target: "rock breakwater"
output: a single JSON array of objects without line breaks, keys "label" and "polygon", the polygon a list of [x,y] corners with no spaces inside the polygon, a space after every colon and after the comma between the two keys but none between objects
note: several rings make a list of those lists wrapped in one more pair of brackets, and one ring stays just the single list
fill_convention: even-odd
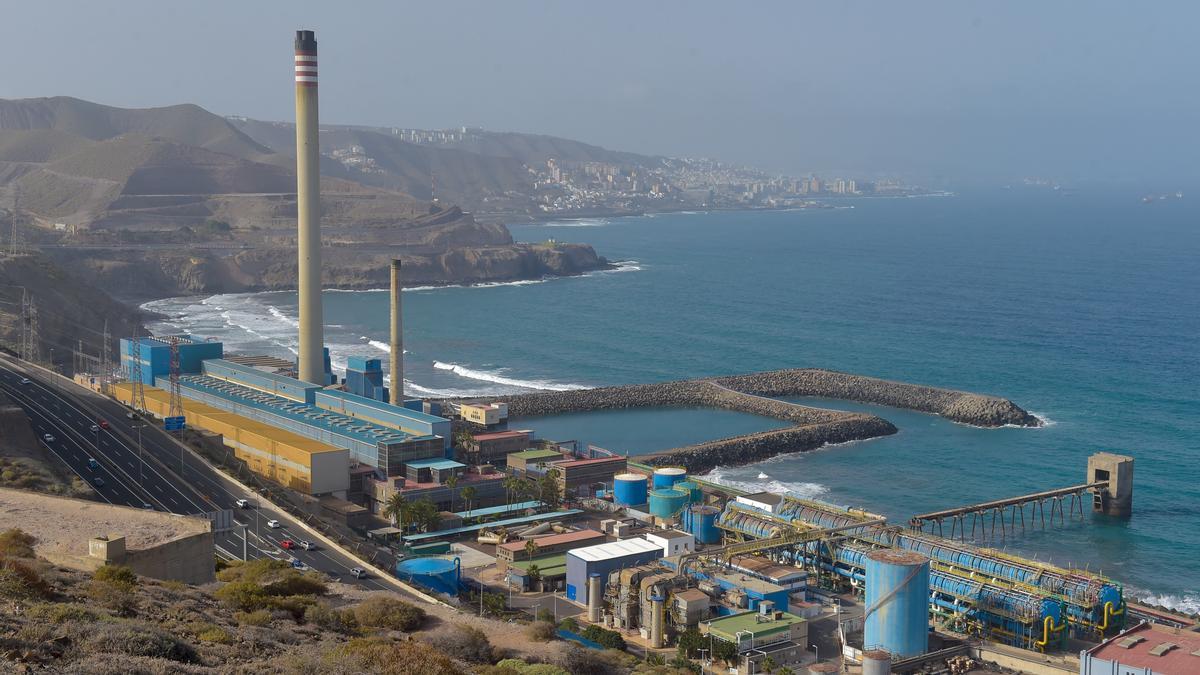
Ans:
[{"label": "rock breakwater", "polygon": [[728,466],[750,463],[784,453],[809,451],[827,445],[868,439],[893,434],[898,430],[891,422],[874,415],[822,409],[780,401],[778,397],[809,396],[864,402],[940,415],[956,422],[983,427],[1017,426],[1034,427],[1041,425],[1037,418],[1007,399],[939,388],[904,383],[821,369],[790,369],[726,377],[516,395],[507,398],[510,416],[517,418],[616,409],[664,407],[720,408],[776,418],[793,423],[790,427],[724,439],[669,450],[644,457],[649,464],[685,466],[690,472],[701,473],[720,465]]}]

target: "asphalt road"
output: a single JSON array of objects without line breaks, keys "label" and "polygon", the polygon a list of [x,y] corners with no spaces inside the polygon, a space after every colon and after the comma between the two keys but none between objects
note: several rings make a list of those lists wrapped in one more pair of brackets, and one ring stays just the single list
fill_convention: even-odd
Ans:
[{"label": "asphalt road", "polygon": [[[261,503],[257,494],[245,492],[202,459],[185,450],[161,429],[161,421],[128,416],[130,411],[121,404],[31,368],[23,368],[18,360],[0,355],[0,388],[25,410],[42,445],[96,491],[103,500],[113,504],[195,516],[231,508],[236,529],[214,535],[218,554],[228,559],[241,559],[244,550],[250,559],[266,557],[287,561],[295,560],[346,583],[361,585],[372,590],[397,590],[374,578],[354,579],[349,570],[360,565],[356,560],[320,545],[314,550],[285,550],[280,542],[311,539],[290,515]],[[248,499],[252,508],[238,509],[237,499]],[[102,419],[108,422],[108,428],[91,429]],[[276,519],[282,527],[269,528],[267,522]],[[91,468],[89,459],[95,460],[96,466]],[[54,440],[44,440],[48,433]]]}]

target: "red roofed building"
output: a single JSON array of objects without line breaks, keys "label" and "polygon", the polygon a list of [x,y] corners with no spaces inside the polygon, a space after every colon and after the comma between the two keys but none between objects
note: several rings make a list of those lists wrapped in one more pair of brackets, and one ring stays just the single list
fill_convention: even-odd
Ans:
[{"label": "red roofed building", "polygon": [[[606,535],[590,528],[576,531],[531,538],[538,544],[537,555],[541,556],[564,552],[574,548],[587,546],[606,542]],[[527,555],[525,547],[527,540],[517,540],[497,545],[496,552],[498,559],[505,562],[511,562]]]},{"label": "red roofed building", "polygon": [[1147,623],[1142,623],[1080,654],[1080,675],[1194,675],[1200,672],[1200,632]]}]

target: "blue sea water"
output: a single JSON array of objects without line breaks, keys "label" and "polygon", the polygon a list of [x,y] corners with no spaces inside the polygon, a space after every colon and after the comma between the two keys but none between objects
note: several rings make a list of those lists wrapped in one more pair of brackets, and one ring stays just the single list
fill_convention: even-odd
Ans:
[{"label": "blue sea water", "polygon": [[[1087,455],[1102,449],[1136,456],[1134,517],[1123,522],[1088,515],[1084,522],[1019,537],[1006,545],[1012,551],[1105,571],[1149,599],[1200,612],[1200,207],[1190,198],[1142,204],[1135,193],[1097,190],[1071,194],[1020,188],[936,198],[846,201],[851,208],[781,212],[716,212],[512,226],[518,240],[585,241],[621,266],[582,277],[484,287],[411,290],[405,296],[407,391],[420,395],[512,392],[649,381],[811,366],[1005,396],[1050,421],[1041,429],[975,429],[917,413],[832,401],[814,402],[828,408],[869,410],[897,423],[898,435],[716,471],[716,478],[744,486],[782,489],[882,512],[900,523],[915,513],[1082,482]],[[150,307],[174,316],[171,327],[223,338],[232,349],[287,355],[295,346],[295,294],[271,293],[163,300]],[[530,424],[547,436],[634,450],[695,441],[698,431],[722,437],[770,426],[772,422],[739,416],[710,419],[679,412],[664,415],[544,419]],[[386,292],[326,292],[327,337],[337,366],[351,353],[386,358]]]}]

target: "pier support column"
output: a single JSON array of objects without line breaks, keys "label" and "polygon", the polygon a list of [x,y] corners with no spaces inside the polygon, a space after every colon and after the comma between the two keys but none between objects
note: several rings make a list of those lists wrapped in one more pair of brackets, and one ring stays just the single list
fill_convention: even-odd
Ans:
[{"label": "pier support column", "polygon": [[1087,482],[1092,483],[1107,481],[1108,485],[1100,492],[1094,493],[1093,511],[1113,516],[1126,517],[1131,516],[1132,506],[1134,460],[1132,457],[1105,452],[1100,452],[1089,457],[1087,468]]}]

